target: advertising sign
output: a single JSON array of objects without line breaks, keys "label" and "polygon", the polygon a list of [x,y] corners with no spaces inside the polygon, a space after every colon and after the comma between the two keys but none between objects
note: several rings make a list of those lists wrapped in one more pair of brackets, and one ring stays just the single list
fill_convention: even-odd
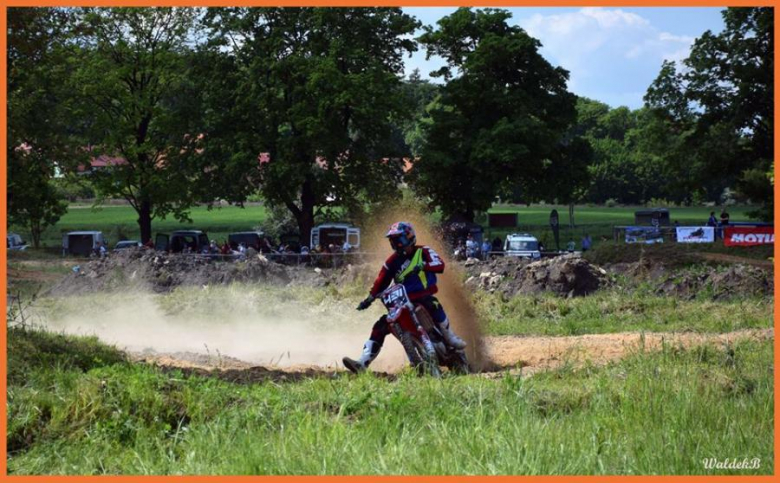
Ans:
[{"label": "advertising sign", "polygon": [[663,242],[662,234],[658,228],[650,226],[634,226],[632,227],[626,227],[625,232],[625,239],[626,243],[643,243],[650,244]]},{"label": "advertising sign", "polygon": [[724,228],[724,244],[727,246],[750,246],[774,243],[774,226],[746,227],[735,227],[728,226]]},{"label": "advertising sign", "polygon": [[677,242],[682,243],[714,243],[715,237],[715,227],[676,227]]}]

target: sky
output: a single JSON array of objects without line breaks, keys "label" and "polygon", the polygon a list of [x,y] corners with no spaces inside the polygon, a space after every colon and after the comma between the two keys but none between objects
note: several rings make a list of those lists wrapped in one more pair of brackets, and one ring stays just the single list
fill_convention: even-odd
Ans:
[{"label": "sky", "polygon": [[[518,7],[506,9],[512,13],[511,24],[519,25],[542,43],[541,53],[551,64],[565,68],[570,72],[569,90],[578,95],[601,101],[613,107],[624,106],[634,109],[643,106],[642,97],[659,72],[664,59],[680,61],[686,57],[694,40],[708,30],[717,33],[724,28],[721,12],[722,8],[645,7],[631,8],[606,7],[600,8],[540,8]],[[404,11],[416,17],[424,24],[434,26],[437,20],[456,10],[449,7],[428,7],[424,8],[404,7]],[[427,61],[422,49],[406,60],[406,74],[419,67],[422,77],[444,64],[437,56]]]}]

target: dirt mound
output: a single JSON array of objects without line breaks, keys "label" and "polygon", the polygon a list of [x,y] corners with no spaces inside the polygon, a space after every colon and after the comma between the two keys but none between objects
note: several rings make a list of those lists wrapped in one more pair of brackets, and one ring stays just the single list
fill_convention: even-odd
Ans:
[{"label": "dirt mound", "polygon": [[194,254],[169,254],[143,249],[114,252],[108,257],[91,261],[84,265],[74,266],[72,272],[49,289],[48,295],[62,296],[96,292],[126,291],[130,289],[150,290],[159,293],[168,292],[179,286],[203,286],[241,282],[264,282],[281,285],[325,286],[355,277],[357,268],[350,265],[336,269],[325,269],[290,266],[270,261],[260,254],[241,260],[226,261]]},{"label": "dirt mound", "polygon": [[593,292],[607,283],[608,279],[606,271],[575,255],[568,254],[557,257],[535,261],[510,257],[497,258],[486,262],[470,259],[464,263],[468,276],[465,285],[491,291],[499,291],[510,297],[516,294],[532,294],[548,291],[561,295],[572,296],[582,296]]},{"label": "dirt mound", "polygon": [[673,295],[685,298],[694,298],[702,294],[706,294],[717,300],[745,296],[772,296],[774,292],[773,272],[755,266],[739,264],[726,267],[689,269],[664,277],[655,292],[662,295]]}]

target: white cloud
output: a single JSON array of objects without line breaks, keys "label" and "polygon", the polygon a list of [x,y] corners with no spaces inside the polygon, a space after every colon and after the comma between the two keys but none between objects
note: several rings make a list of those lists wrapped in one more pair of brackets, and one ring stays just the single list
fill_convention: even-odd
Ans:
[{"label": "white cloud", "polygon": [[[594,90],[620,86],[620,90],[636,93],[638,88],[645,88],[657,73],[663,59],[679,61],[686,57],[695,37],[669,33],[658,28],[641,15],[619,9],[592,7],[566,13],[546,15],[538,14],[525,18],[521,18],[516,22],[532,36],[540,40],[543,46],[541,52],[550,61],[570,71],[569,88],[580,95],[589,95]],[[632,104],[640,103],[641,95]]]}]

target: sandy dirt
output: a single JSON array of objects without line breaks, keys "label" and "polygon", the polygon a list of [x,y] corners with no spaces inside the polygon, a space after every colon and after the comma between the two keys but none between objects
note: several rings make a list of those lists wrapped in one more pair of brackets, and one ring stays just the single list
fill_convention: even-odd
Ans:
[{"label": "sandy dirt", "polygon": [[[501,377],[507,372],[516,375],[529,376],[540,371],[555,369],[567,363],[577,366],[587,363],[602,365],[622,358],[639,350],[655,351],[660,349],[664,343],[674,346],[690,347],[707,343],[722,344],[743,339],[773,340],[773,329],[751,329],[722,334],[680,333],[645,333],[633,332],[557,337],[528,337],[518,336],[484,337],[484,345],[490,362],[480,374],[485,377]],[[335,378],[345,371],[337,366],[296,365],[290,366],[259,366],[234,358],[216,354],[206,354],[189,352],[169,353],[130,353],[133,360],[154,365],[166,370],[179,370],[185,373],[216,377],[238,383],[254,383],[266,381],[291,382],[314,377]],[[384,364],[383,370],[374,371],[378,376],[393,379],[404,364],[397,364],[391,368]]]}]

